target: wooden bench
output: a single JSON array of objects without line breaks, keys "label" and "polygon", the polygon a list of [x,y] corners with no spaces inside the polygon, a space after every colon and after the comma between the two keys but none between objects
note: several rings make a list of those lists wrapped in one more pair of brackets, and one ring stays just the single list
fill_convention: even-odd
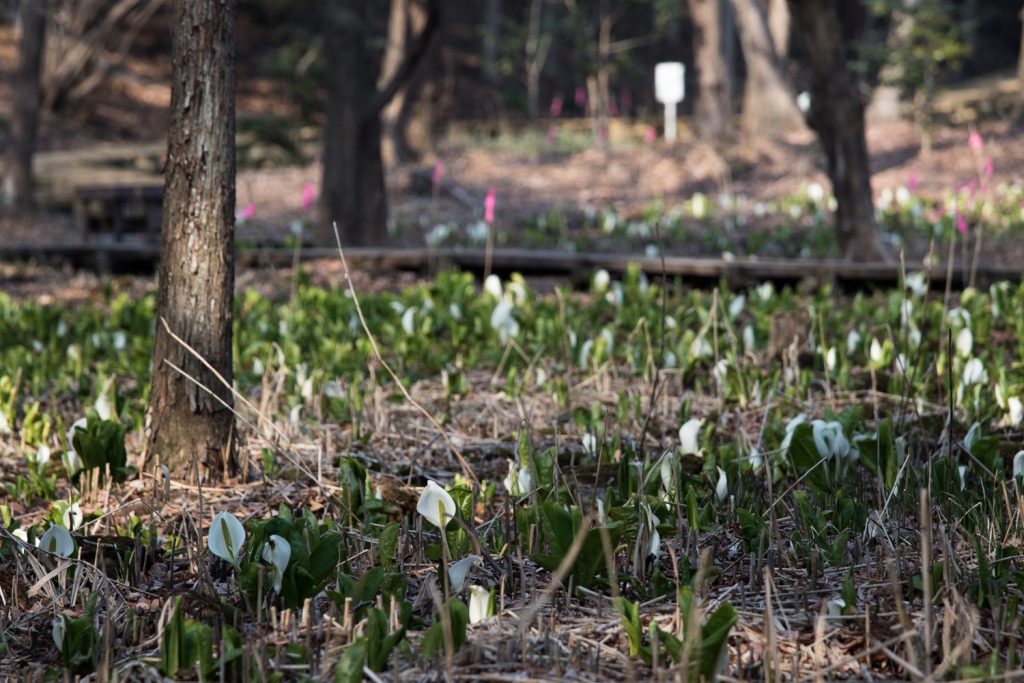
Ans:
[{"label": "wooden bench", "polygon": [[102,186],[79,186],[74,190],[73,205],[76,227],[85,243],[107,242],[151,242],[158,243],[162,217],[162,185],[106,185]]}]

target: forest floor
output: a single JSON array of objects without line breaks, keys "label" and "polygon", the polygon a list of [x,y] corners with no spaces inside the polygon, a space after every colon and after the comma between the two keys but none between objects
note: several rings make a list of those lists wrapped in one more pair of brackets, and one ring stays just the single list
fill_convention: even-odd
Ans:
[{"label": "forest floor", "polygon": [[[1024,528],[1019,471],[1024,290],[1011,285],[942,299],[923,283],[849,298],[833,291],[697,290],[628,273],[581,292],[556,291],[553,281],[506,282],[485,292],[467,274],[352,273],[354,294],[343,289],[344,267],[335,259],[292,270],[248,268],[239,272],[235,382],[246,421],[239,423],[240,472],[216,485],[142,469],[153,328],[153,276],[107,277],[28,264],[0,266],[0,677],[53,679],[64,665],[132,681],[191,675],[208,680],[362,680],[364,660],[371,680],[696,680],[695,670],[721,672],[720,680],[1020,679]],[[437,146],[446,179],[481,201],[490,186],[498,191],[498,225],[506,244],[561,249],[567,236],[596,249],[644,252],[654,223],[666,226],[665,252],[694,255],[788,255],[819,228],[826,179],[817,147],[805,133],[775,146],[736,146],[720,154],[688,137],[675,146],[617,137],[606,154],[566,121],[558,142],[546,147],[543,132],[449,136]],[[928,219],[957,187],[994,171],[970,219],[994,222],[982,259],[996,265],[1021,263],[1019,186],[1024,178],[1024,137],[1012,123],[983,124],[984,151],[968,149],[968,127],[940,128],[926,160],[911,124],[871,122],[869,134],[878,200],[915,185],[902,211]],[[42,148],[48,151],[159,140],[166,122],[166,74],[132,62],[114,90],[99,92],[90,117],[44,120]],[[302,191],[321,177],[314,149],[303,164],[241,169],[237,203],[255,210],[237,229],[240,243],[282,243],[304,213]],[[438,225],[452,225],[446,245],[467,244],[480,210],[429,190],[430,164],[389,172],[396,245],[423,245]],[[106,462],[73,483],[66,468],[69,425],[102,402],[123,434],[127,465],[140,467],[121,482],[90,483]],[[464,628],[466,644],[436,643],[458,610],[443,603],[444,547],[471,565],[468,583],[493,590],[493,615]],[[65,242],[73,229],[68,214],[0,218],[6,241]],[[246,523],[249,539],[235,567],[208,551],[214,512],[231,512]],[[443,536],[415,508],[427,481],[442,483],[459,501],[458,518]],[[270,564],[260,561],[269,524],[296,548],[284,590],[270,591]],[[323,538],[338,550],[326,583],[303,597],[314,568],[302,548]],[[264,81],[242,86],[240,111],[288,113]],[[81,555],[68,559],[31,547],[46,532],[67,526]],[[920,258],[930,240],[904,231],[910,259]],[[607,548],[581,526],[597,524],[617,540]],[[176,648],[173,623],[198,646]],[[55,620],[64,627],[64,649],[54,645]],[[12,58],[0,33],[0,68]],[[403,628],[390,653],[383,636]],[[10,101],[0,78],[0,117]],[[523,492],[512,466],[532,479]],[[758,203],[776,205],[759,218]]]}]

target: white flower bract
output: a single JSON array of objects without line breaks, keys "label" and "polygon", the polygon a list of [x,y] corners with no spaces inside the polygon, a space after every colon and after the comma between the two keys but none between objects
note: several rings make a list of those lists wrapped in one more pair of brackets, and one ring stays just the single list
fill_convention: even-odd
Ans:
[{"label": "white flower bract", "polygon": [[701,427],[702,429],[705,420],[697,418],[691,418],[679,428],[679,435],[681,446],[680,450],[682,454],[699,454],[700,450],[699,438]]},{"label": "white flower bract", "polygon": [[[442,528],[456,515],[456,505],[450,494],[434,481],[429,480],[422,492],[417,504],[417,512],[435,527]],[[441,519],[442,509],[445,518]]]},{"label": "white flower bract", "polygon": [[69,557],[75,552],[75,543],[67,529],[62,526],[54,524],[50,526],[40,539],[39,546],[42,550],[61,557]]},{"label": "white flower bract", "polygon": [[278,535],[271,535],[267,541],[263,548],[262,555],[263,560],[271,564],[273,570],[272,574],[275,592],[280,593],[282,583],[283,575],[288,565],[291,554],[291,547],[287,540]]},{"label": "white flower bract", "polygon": [[208,532],[207,541],[208,547],[213,554],[233,564],[237,564],[239,553],[246,537],[246,533],[243,525],[233,514],[226,512],[219,512],[215,516]]}]

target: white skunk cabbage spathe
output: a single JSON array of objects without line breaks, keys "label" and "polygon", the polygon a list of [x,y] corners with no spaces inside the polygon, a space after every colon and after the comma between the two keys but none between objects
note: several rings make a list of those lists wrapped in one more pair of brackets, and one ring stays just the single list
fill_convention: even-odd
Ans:
[{"label": "white skunk cabbage spathe", "polygon": [[456,505],[450,494],[434,481],[429,480],[421,494],[417,506],[417,512],[429,522],[442,530],[456,514]]},{"label": "white skunk cabbage spathe", "polygon": [[502,299],[503,290],[500,278],[494,274],[490,274],[484,281],[483,289],[486,294],[496,299]]},{"label": "white skunk cabbage spathe", "polygon": [[1016,453],[1012,462],[1012,473],[1014,478],[1020,477],[1024,477],[1024,449]]},{"label": "white skunk cabbage spathe", "polygon": [[828,617],[833,619],[838,618],[841,616],[846,607],[846,603],[844,599],[840,598],[835,598],[828,601],[826,606]]},{"label": "white skunk cabbage spathe", "polygon": [[470,594],[469,607],[469,617],[471,625],[477,623],[491,616],[492,607],[491,592],[485,588],[477,585],[471,585],[468,589]]},{"label": "white skunk cabbage spathe", "polygon": [[480,565],[481,561],[481,557],[476,555],[470,555],[466,557],[450,564],[447,571],[452,594],[461,593],[466,586],[466,581],[470,571],[474,567]]},{"label": "white skunk cabbage spathe", "polygon": [[273,573],[274,588],[275,592],[280,593],[283,575],[288,565],[291,554],[291,548],[289,543],[282,537],[278,535],[271,535],[264,546],[262,553],[262,559],[272,565]]},{"label": "white skunk cabbage spathe", "polygon": [[63,645],[66,629],[63,615],[59,615],[52,620],[51,632],[54,643],[59,651],[63,652]]},{"label": "white skunk cabbage spathe", "polygon": [[978,358],[974,357],[967,361],[964,367],[962,381],[965,386],[970,386],[987,383],[988,376],[983,364]]},{"label": "white skunk cabbage spathe", "polygon": [[965,327],[957,334],[955,342],[956,351],[961,357],[970,358],[973,347],[973,337],[970,329]]},{"label": "white skunk cabbage spathe", "polygon": [[721,467],[717,467],[718,474],[718,478],[715,491],[717,499],[720,503],[725,501],[728,496],[728,481],[726,472]]},{"label": "white skunk cabbage spathe", "polygon": [[522,497],[528,495],[532,489],[532,477],[528,467],[519,467],[512,459],[508,459],[508,474],[503,481],[504,486],[509,494],[516,497]]},{"label": "white skunk cabbage spathe", "polygon": [[73,439],[76,430],[80,430],[85,431],[87,426],[87,418],[83,417],[75,421],[67,432],[67,451],[65,452],[63,460],[69,476],[73,476],[84,469],[84,463],[79,455],[74,448]]},{"label": "white skunk cabbage spathe", "polygon": [[679,434],[681,445],[681,452],[683,455],[694,454],[699,454],[700,449],[699,440],[700,431],[704,423],[704,419],[695,418],[691,418],[679,428]]},{"label": "white skunk cabbage spathe", "polygon": [[67,507],[62,516],[62,520],[64,525],[68,530],[73,531],[80,527],[83,521],[83,515],[79,502],[74,502]]},{"label": "white skunk cabbage spathe", "polygon": [[117,419],[113,382],[115,377],[108,377],[104,384],[94,405],[94,407],[100,419],[105,420]]},{"label": "white skunk cabbage spathe", "polygon": [[518,336],[520,329],[519,325],[513,315],[514,303],[503,298],[495,307],[492,313],[490,321],[491,327],[498,332],[501,343],[505,344],[509,339]]},{"label": "white skunk cabbage spathe", "polygon": [[207,540],[210,551],[215,555],[233,564],[237,565],[240,551],[245,540],[246,532],[241,522],[233,514],[226,512],[221,512],[216,514],[210,527]]},{"label": "white skunk cabbage spathe", "polygon": [[39,547],[43,550],[61,557],[69,557],[75,552],[75,544],[67,529],[62,526],[54,524],[44,533],[39,542]]},{"label": "white skunk cabbage spathe", "polygon": [[598,453],[598,444],[596,436],[588,432],[583,435],[581,439],[584,453],[590,457],[597,457]]}]

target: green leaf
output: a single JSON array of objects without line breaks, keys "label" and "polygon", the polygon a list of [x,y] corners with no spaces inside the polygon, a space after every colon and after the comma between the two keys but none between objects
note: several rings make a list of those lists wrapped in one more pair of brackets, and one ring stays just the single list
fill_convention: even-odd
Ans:
[{"label": "green leaf", "polygon": [[182,649],[184,645],[184,622],[181,610],[181,596],[177,596],[175,600],[171,619],[165,625],[161,641],[160,656],[160,668],[165,675],[172,678],[176,677],[182,656]]},{"label": "green leaf", "polygon": [[334,683],[360,683],[364,680],[363,667],[367,657],[367,649],[364,639],[358,639],[347,647],[335,667],[334,672]]},{"label": "green leaf", "polygon": [[[466,630],[469,620],[469,614],[467,606],[456,598],[452,598],[446,605],[450,616],[452,640],[454,650],[453,654],[460,650],[466,639]],[[444,623],[440,614],[435,617],[434,622],[424,635],[421,646],[426,656],[431,656],[437,652],[441,652],[445,649]]]},{"label": "green leaf", "polygon": [[810,424],[802,423],[795,428],[789,445],[788,452],[797,475],[803,477],[806,473],[806,479],[813,487],[822,492],[830,490],[828,471],[819,454],[813,438],[813,428]]},{"label": "green leaf", "polygon": [[709,681],[715,681],[721,665],[728,654],[728,636],[731,629],[738,620],[738,614],[731,604],[726,603],[719,606],[707,620],[702,628],[702,635],[700,670],[703,679]]},{"label": "green leaf", "polygon": [[619,612],[622,624],[628,638],[630,656],[636,656],[640,653],[643,641],[643,630],[640,622],[639,613],[639,603],[635,603],[621,596],[614,598],[613,603]]},{"label": "green leaf", "polygon": [[568,551],[573,541],[574,535],[573,521],[571,513],[555,501],[547,501],[542,506],[545,537],[551,549],[552,555],[560,560]]},{"label": "green leaf", "polygon": [[381,562],[384,568],[390,570],[394,565],[396,558],[398,534],[400,530],[400,526],[398,522],[391,522],[383,529],[379,538],[379,554]]}]

